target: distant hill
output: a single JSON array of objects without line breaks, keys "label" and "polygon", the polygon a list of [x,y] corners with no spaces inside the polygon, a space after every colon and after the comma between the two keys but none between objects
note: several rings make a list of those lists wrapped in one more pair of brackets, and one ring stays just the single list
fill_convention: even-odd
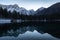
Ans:
[{"label": "distant hill", "polygon": [[39,11],[39,8],[36,14],[34,15],[44,15],[45,18],[46,16],[49,20],[49,18],[54,19],[59,19],[60,17],[60,2],[55,4],[54,4],[51,6],[42,10],[43,11]]}]

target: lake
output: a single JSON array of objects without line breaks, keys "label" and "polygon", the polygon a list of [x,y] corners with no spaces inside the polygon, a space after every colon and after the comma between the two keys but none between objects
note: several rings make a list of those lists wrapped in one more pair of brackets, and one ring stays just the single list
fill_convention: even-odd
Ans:
[{"label": "lake", "polygon": [[59,32],[60,28],[60,22],[37,22],[33,21],[31,22],[30,20],[29,22],[15,23],[6,23],[0,24],[0,40],[60,40],[60,30]]}]

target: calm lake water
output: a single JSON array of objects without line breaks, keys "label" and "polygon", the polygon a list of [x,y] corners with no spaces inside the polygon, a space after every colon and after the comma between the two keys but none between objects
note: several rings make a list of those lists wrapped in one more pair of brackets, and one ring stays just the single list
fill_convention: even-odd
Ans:
[{"label": "calm lake water", "polygon": [[[22,23],[5,23],[5,24],[0,24],[0,40],[60,40],[60,38],[58,38],[60,36],[60,31],[59,31],[60,30],[60,22],[36,22],[34,21],[34,22],[22,22]],[[58,35],[59,35],[59,36]],[[57,37],[58,36],[58,37]]]}]

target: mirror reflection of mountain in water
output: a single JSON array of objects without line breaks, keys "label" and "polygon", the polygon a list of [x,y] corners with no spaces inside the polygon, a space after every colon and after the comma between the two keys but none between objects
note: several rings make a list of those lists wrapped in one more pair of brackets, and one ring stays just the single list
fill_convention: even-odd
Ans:
[{"label": "mirror reflection of mountain in water", "polygon": [[32,32],[28,31],[23,34],[19,34],[18,38],[21,39],[22,39],[25,40],[23,39],[28,40],[60,40],[56,38],[47,33],[42,34],[38,32],[35,30]]},{"label": "mirror reflection of mountain in water", "polygon": [[18,37],[9,36],[1,37],[0,36],[0,40],[59,40],[59,39],[54,37],[47,33],[42,34],[38,32],[35,30],[33,32],[29,31],[24,32],[26,33],[20,34],[19,33]]},{"label": "mirror reflection of mountain in water", "polygon": [[[52,34],[52,36],[55,36],[56,38],[56,35],[58,39],[59,35],[58,37],[59,33],[59,29],[58,28],[59,26],[57,25],[60,25],[58,21],[58,23],[49,23],[43,22],[45,23],[39,23],[35,22],[34,24],[34,22],[30,23],[31,22],[28,22],[19,24],[15,23],[7,24],[0,25],[1,26],[0,29],[0,36],[15,36],[16,37],[20,34],[25,34],[27,31],[34,32],[35,29],[36,31],[43,34],[46,33]],[[38,24],[38,25],[37,26],[37,24]],[[57,26],[58,26],[58,27],[57,28]],[[3,31],[3,29],[4,29],[4,30]]]}]

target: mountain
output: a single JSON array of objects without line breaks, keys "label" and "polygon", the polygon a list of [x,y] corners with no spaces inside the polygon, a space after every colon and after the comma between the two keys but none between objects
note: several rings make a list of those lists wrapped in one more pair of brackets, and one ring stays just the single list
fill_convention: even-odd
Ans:
[{"label": "mountain", "polygon": [[45,8],[42,10],[41,11],[38,9],[36,14],[34,15],[41,15],[38,17],[49,19],[55,19],[53,20],[58,19],[60,19],[60,2],[58,3],[56,3],[51,6],[47,8]]},{"label": "mountain", "polygon": [[40,10],[41,11],[46,8],[42,7],[37,10],[37,11]]},{"label": "mountain", "polygon": [[60,18],[60,2],[55,4],[54,4],[48,8],[47,9],[46,11],[45,9],[45,14],[48,19],[59,20]]},{"label": "mountain", "polygon": [[38,9],[36,14],[41,14],[39,15],[43,14],[44,16],[44,14],[48,15],[58,13],[60,13],[60,2],[55,4],[54,4],[51,6],[47,8],[45,8],[41,11]]},{"label": "mountain", "polygon": [[[32,8],[31,10],[27,10],[24,8],[23,7],[20,7],[17,4],[14,4],[14,5],[2,5],[0,4],[0,7],[2,7],[3,9],[7,9],[7,11],[11,11],[12,12],[12,18],[14,14],[14,17],[16,17],[17,18],[17,16],[20,14],[20,15],[24,16],[22,18],[24,19],[27,18],[28,19],[31,19],[27,17],[30,17],[30,16],[26,16],[26,15],[33,15],[33,16],[31,16],[32,19],[37,19],[38,18],[38,19],[48,18],[49,19],[50,18],[54,19],[54,18],[58,18],[59,19],[60,18],[60,2],[59,3],[56,3],[51,6],[47,8],[42,7],[35,11]],[[3,13],[3,14],[6,17],[6,15],[8,15],[8,13],[7,14],[6,13]],[[35,16],[35,15],[39,15],[39,16]],[[18,14],[16,12],[18,12]],[[16,11],[16,12],[13,11]],[[16,15],[18,15],[16,16]],[[5,10],[4,10],[5,11]],[[6,14],[6,15],[5,15]],[[10,15],[10,14],[9,14]],[[38,17],[39,17],[39,18]]]},{"label": "mountain", "polygon": [[35,13],[35,15],[42,15],[42,12],[43,14],[46,9],[47,8],[42,7],[38,9],[37,9]]},{"label": "mountain", "polygon": [[29,11],[29,15],[34,15],[35,13],[36,12],[32,9],[30,10]]},{"label": "mountain", "polygon": [[47,7],[46,14],[58,14],[59,13],[60,15],[60,2],[58,3],[57,3],[53,5],[48,8]]},{"label": "mountain", "polygon": [[21,14],[26,15],[30,15],[34,13],[34,10],[26,10],[25,8],[21,7],[20,8],[17,4],[11,5],[4,5],[0,4],[0,8],[1,6],[4,10],[6,7],[7,11],[9,11],[13,12],[15,9],[15,11],[20,13]]}]

